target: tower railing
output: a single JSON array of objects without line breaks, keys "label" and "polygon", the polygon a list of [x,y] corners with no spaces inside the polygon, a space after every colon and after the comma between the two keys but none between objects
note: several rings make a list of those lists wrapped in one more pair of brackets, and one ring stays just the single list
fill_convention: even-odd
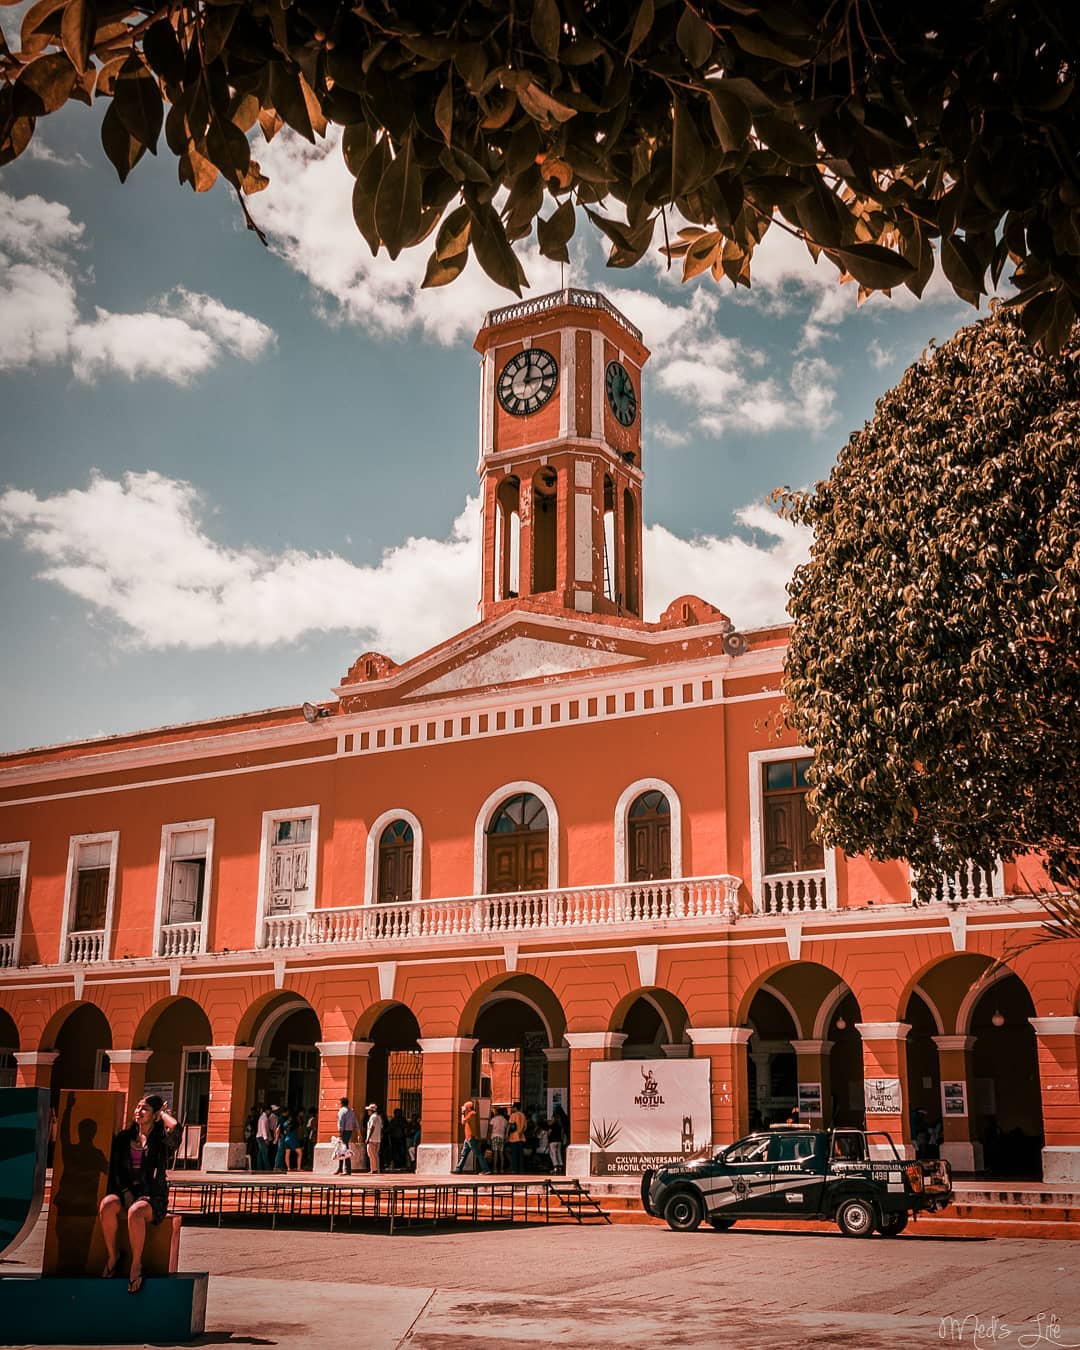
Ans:
[{"label": "tower railing", "polygon": [[542,296],[535,297],[490,312],[486,315],[483,326],[487,327],[528,317],[565,306],[600,310],[608,314],[622,327],[638,341],[642,341],[642,333],[601,294],[597,292],[568,288]]}]

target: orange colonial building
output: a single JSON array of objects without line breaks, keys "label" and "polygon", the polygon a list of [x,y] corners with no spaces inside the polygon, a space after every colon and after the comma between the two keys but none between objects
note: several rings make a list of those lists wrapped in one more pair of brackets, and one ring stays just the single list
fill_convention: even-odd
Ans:
[{"label": "orange colonial building", "polygon": [[402,665],[372,652],[357,659],[329,701],[15,754],[0,758],[0,1082],[63,1088],[107,1084],[133,1097],[156,1083],[203,1132],[204,1167],[243,1165],[243,1118],[254,1101],[318,1107],[321,1149],[331,1137],[339,1096],[421,1115],[420,1171],[446,1170],[456,1147],[460,1102],[471,1096],[543,1107],[560,1094],[571,1116],[570,1172],[588,1172],[591,1062],[622,1057],[692,1056],[710,1061],[714,1141],[723,1142],[801,1101],[827,1122],[860,1120],[910,1142],[913,1110],[943,1121],[943,1152],[957,1168],[1080,1180],[1079,944],[1030,945],[1042,913],[1029,895],[1043,880],[1031,861],[959,875],[934,903],[914,907],[907,867],[844,857],[815,843],[805,802],[805,750],[762,729],[777,706],[786,630],[739,632],[717,608],[691,595],[674,600],[657,623],[642,620],[642,335],[599,294],[568,290],[490,313],[481,332],[480,473],[484,527],[479,623]]}]

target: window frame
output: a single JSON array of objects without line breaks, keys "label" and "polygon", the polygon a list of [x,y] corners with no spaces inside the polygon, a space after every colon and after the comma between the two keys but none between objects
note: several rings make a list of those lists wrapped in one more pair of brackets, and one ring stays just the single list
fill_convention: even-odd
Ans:
[{"label": "window frame", "polygon": [[495,789],[485,800],[476,817],[474,829],[473,895],[487,894],[487,853],[488,829],[497,812],[509,798],[526,792],[535,796],[545,805],[548,816],[548,844],[547,891],[559,889],[561,884],[559,870],[559,846],[560,818],[554,799],[548,791],[537,783],[526,779],[506,783]]},{"label": "window frame", "polygon": [[12,938],[12,960],[7,969],[14,969],[19,965],[21,956],[21,945],[28,881],[28,869],[30,849],[30,840],[0,843],[0,854],[21,854],[18,872],[19,879],[14,928]]},{"label": "window frame", "polygon": [[681,800],[675,789],[666,781],[656,778],[642,778],[628,785],[621,794],[616,804],[614,815],[614,884],[628,884],[629,810],[638,797],[649,791],[661,791],[667,799],[670,815],[670,881],[684,877],[682,844],[683,818]]},{"label": "window frame", "polygon": [[[812,750],[800,745],[776,747],[748,753],[750,824],[751,895],[754,913],[763,912],[764,898],[762,884],[765,877],[789,875],[806,875],[802,873],[772,873],[764,871],[764,806],[763,767],[766,763],[789,759],[813,758]],[[838,908],[837,875],[837,849],[825,845],[823,849],[826,896],[826,908],[832,910]]]},{"label": "window frame", "polygon": [[209,912],[212,892],[212,874],[215,822],[214,817],[206,819],[167,823],[162,826],[154,917],[154,954],[159,955],[164,924],[165,892],[171,858],[169,852],[170,841],[175,836],[199,830],[207,830],[204,883],[198,954],[207,952]]},{"label": "window frame", "polygon": [[412,902],[419,902],[423,897],[422,863],[423,855],[423,828],[417,816],[406,808],[398,807],[383,812],[370,823],[365,847],[364,906],[371,906],[377,903],[379,848],[381,836],[387,826],[397,820],[403,820],[411,827],[413,834]]},{"label": "window frame", "polygon": [[76,899],[77,859],[79,850],[83,845],[106,843],[110,844],[109,880],[107,889],[105,923],[101,959],[102,963],[112,959],[114,913],[118,873],[118,861],[120,830],[94,832],[70,836],[65,883],[65,902],[63,910],[58,957],[58,964],[69,964],[66,953],[69,936],[75,930],[71,927]]},{"label": "window frame", "polygon": [[273,843],[272,836],[279,822],[290,819],[308,817],[311,821],[308,868],[309,888],[311,895],[311,906],[307,913],[313,912],[318,905],[319,853],[319,806],[315,804],[267,810],[262,813],[258,889],[253,949],[260,950],[266,947],[266,935],[265,924],[270,888],[270,866]]}]

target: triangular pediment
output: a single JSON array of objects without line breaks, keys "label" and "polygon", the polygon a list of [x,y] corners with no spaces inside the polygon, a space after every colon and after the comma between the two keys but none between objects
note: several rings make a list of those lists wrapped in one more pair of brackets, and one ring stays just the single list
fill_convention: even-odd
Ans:
[{"label": "triangular pediment", "polygon": [[445,668],[430,681],[413,686],[409,691],[409,697],[438,695],[619,665],[634,661],[634,657],[589,645],[575,645],[518,634],[482,652],[469,656],[449,669]]}]

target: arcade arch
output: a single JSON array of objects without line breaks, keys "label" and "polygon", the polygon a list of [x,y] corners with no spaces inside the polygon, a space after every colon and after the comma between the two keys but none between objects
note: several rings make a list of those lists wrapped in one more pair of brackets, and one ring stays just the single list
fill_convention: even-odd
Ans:
[{"label": "arcade arch", "polygon": [[621,1002],[612,1018],[611,1029],[626,1036],[621,1048],[621,1058],[626,1059],[660,1058],[669,1052],[665,1047],[682,1047],[686,1041],[687,1012],[679,1000],[666,991],[658,988],[638,991]]},{"label": "arcade arch", "polygon": [[1010,972],[986,987],[972,1005],[967,1031],[975,1039],[971,1054],[972,1076],[969,1092],[971,1138],[982,1143],[983,1165],[990,1174],[1012,1178],[1037,1178],[1041,1176],[1041,1152],[1044,1142],[1041,1091],[1036,1036],[1029,1019],[1035,1015],[1034,1003],[1022,979]]},{"label": "arcade arch", "polygon": [[478,1100],[483,1121],[493,1106],[508,1106],[519,1100],[525,1109],[548,1113],[549,1093],[561,1091],[566,1101],[568,1053],[562,1046],[566,1018],[554,993],[536,977],[515,974],[487,988],[472,1005],[476,1007],[469,1026],[469,1009],[463,1022],[463,1033],[475,1038],[471,1091]]},{"label": "arcade arch", "polygon": [[112,1031],[104,1013],[95,1005],[88,1003],[72,1005],[71,1011],[64,1016],[45,1048],[54,1048],[59,1056],[53,1066],[51,1081],[51,1099],[53,1107],[57,1107],[61,1092],[68,1089],[103,1089],[108,1087],[108,1052],[112,1047]]},{"label": "arcade arch", "polygon": [[20,1048],[20,1040],[18,1030],[13,1018],[4,1010],[0,1008],[0,1087],[14,1087],[16,1082],[17,1067],[14,1055]]},{"label": "arcade arch", "polygon": [[306,1000],[294,994],[283,993],[266,1003],[259,1013],[251,1033],[251,1042],[255,1048],[253,1093],[254,1103],[272,1105],[291,1112],[314,1110],[319,1099],[320,1055],[316,1045],[322,1039],[320,1022],[314,1010]]},{"label": "arcade arch", "polygon": [[367,1037],[371,1043],[367,1065],[366,1100],[378,1104],[388,1122],[397,1108],[407,1119],[421,1117],[422,1099],[423,1055],[419,1045],[420,1027],[414,1014],[405,1004],[395,1003],[386,1007],[375,1020]]},{"label": "arcade arch", "polygon": [[153,1018],[143,1042],[152,1053],[145,1070],[144,1092],[156,1092],[171,1103],[178,1119],[187,1126],[205,1127],[208,1117],[210,1082],[210,1061],[207,1047],[214,1042],[211,1024],[203,1009],[193,999],[181,997],[169,1001],[151,1013]]}]

